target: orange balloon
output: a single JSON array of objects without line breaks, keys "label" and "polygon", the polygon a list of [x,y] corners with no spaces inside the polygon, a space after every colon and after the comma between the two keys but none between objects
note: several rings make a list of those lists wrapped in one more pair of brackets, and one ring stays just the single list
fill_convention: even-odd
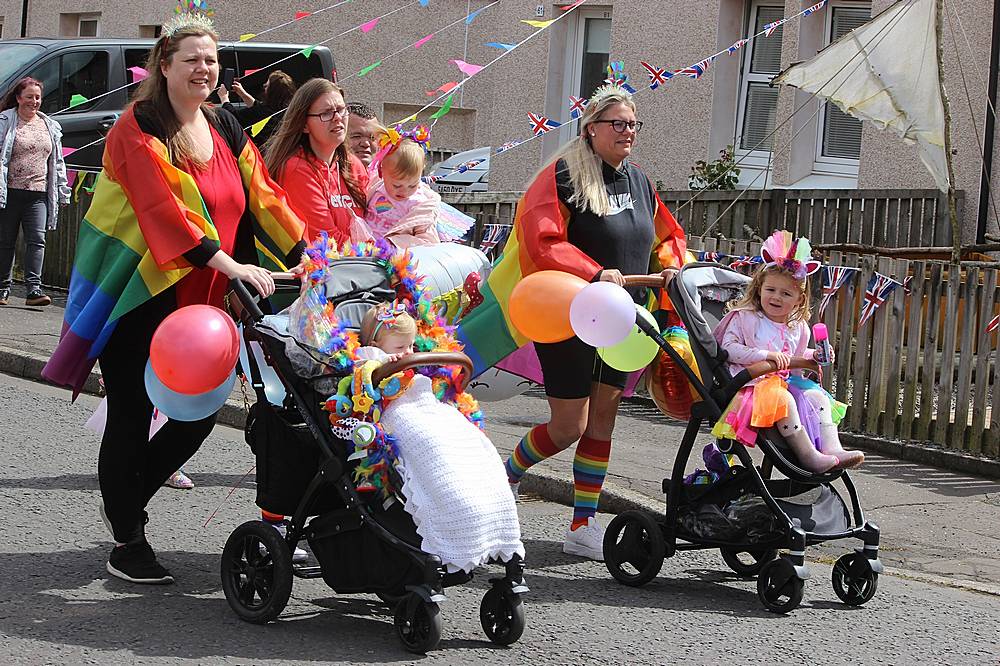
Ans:
[{"label": "orange balloon", "polygon": [[519,281],[511,292],[508,311],[510,320],[520,333],[534,342],[549,343],[559,342],[573,337],[574,333],[570,323],[569,311],[572,300],[589,282],[571,274],[560,271],[545,270],[530,274]]}]

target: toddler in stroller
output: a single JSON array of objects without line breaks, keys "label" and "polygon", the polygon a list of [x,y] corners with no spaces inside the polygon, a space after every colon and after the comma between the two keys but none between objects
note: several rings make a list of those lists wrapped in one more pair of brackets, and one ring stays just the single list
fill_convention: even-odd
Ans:
[{"label": "toddler in stroller", "polygon": [[[726,340],[728,327],[720,324],[726,303],[746,293],[750,278],[717,264],[695,263],[685,265],[667,287],[671,301],[686,328],[691,347],[682,354],[643,318],[636,325],[657,342],[663,352],[658,363],[674,363],[697,393],[670,477],[662,482],[666,500],[666,514],[658,517],[638,510],[621,513],[607,528],[603,546],[605,563],[613,578],[627,585],[640,586],[657,576],[664,559],[682,550],[719,548],[727,565],[740,576],[757,577],[757,592],[766,609],[785,613],[799,606],[809,573],[804,556],[808,545],[848,538],[860,539],[863,547],[838,559],[831,574],[835,593],[846,604],[861,605],[874,596],[882,566],[878,559],[879,527],[865,519],[856,488],[845,468],[861,457],[849,452],[817,451],[811,439],[805,443],[783,437],[783,416],[775,417],[774,403],[790,408],[788,400],[772,400],[771,420],[753,421],[752,412],[747,420],[727,419],[733,405],[743,405],[738,395],[747,383],[782,369],[817,368],[814,359],[773,349],[787,358],[769,358],[766,350],[759,360],[735,364],[719,340]],[[717,443],[708,447],[706,462],[726,461],[710,483],[684,483],[688,460],[704,424],[716,424]],[[794,270],[788,253],[790,242],[771,256]],[[746,447],[755,445],[765,456],[758,467]],[[841,480],[850,498],[849,506],[832,484]],[[643,284],[647,277],[626,277],[626,284]],[[814,455],[831,455],[817,466]],[[776,296],[767,308],[780,304],[785,298]],[[799,293],[792,292],[786,297],[795,304]],[[785,478],[770,478],[775,469]]]},{"label": "toddler in stroller", "polygon": [[[338,593],[374,593],[394,607],[395,632],[408,650],[422,654],[438,645],[442,626],[438,605],[444,598],[444,588],[468,582],[483,557],[473,558],[470,566],[447,566],[438,555],[428,553],[425,539],[405,507],[408,470],[392,465],[397,446],[382,427],[364,419],[378,409],[391,416],[393,405],[410,393],[399,389],[428,374],[447,377],[447,397],[461,400],[471,363],[465,355],[429,342],[424,334],[418,340],[419,351],[376,366],[355,368],[360,317],[374,305],[395,298],[415,304],[410,311],[423,326],[435,322],[412,261],[383,244],[365,244],[345,249],[345,257],[323,238],[307,251],[306,294],[323,300],[310,323],[313,332],[327,331],[304,342],[288,313],[264,317],[241,285],[235,285],[246,342],[261,345],[267,360],[288,394],[281,406],[268,403],[254,355],[248,355],[249,372],[257,397],[247,421],[247,437],[257,458],[257,504],[292,516],[284,537],[264,522],[251,521],[237,528],[227,541],[222,560],[222,582],[228,603],[242,619],[260,624],[276,618],[289,600],[292,578],[321,578]],[[490,641],[505,645],[518,641],[525,625],[523,555],[515,513],[513,525],[505,522],[502,542],[489,553],[504,556],[504,576],[493,578],[480,606],[480,621]],[[292,564],[292,547],[307,539],[317,566]],[[395,400],[370,400],[373,387]],[[443,339],[443,327],[437,326],[435,340]],[[499,478],[509,498],[501,465]]]}]

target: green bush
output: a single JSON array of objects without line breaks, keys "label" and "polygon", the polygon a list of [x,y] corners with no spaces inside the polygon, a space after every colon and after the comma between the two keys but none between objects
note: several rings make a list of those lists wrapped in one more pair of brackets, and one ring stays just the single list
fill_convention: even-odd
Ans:
[{"label": "green bush", "polygon": [[692,173],[689,177],[689,190],[736,190],[739,181],[740,169],[736,165],[734,153],[734,146],[730,145],[720,152],[720,158],[711,162],[700,160],[691,169]]}]

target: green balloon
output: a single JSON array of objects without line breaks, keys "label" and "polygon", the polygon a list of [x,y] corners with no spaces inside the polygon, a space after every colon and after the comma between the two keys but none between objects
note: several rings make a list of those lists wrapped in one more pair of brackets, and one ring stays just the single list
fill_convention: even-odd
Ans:
[{"label": "green balloon", "polygon": [[[656,356],[659,350],[657,343],[634,325],[628,336],[621,342],[613,346],[598,348],[598,353],[605,363],[615,369],[626,372],[631,372],[645,368]],[[656,322],[651,313],[641,306],[637,306],[636,309],[638,314],[655,328],[659,330]]]}]

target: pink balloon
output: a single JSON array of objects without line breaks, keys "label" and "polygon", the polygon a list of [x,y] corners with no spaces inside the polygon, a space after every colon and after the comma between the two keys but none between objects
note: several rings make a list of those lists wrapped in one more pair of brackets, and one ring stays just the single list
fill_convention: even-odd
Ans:
[{"label": "pink balloon", "polygon": [[636,309],[632,298],[624,288],[609,282],[596,282],[586,286],[575,296],[570,307],[570,322],[574,332],[583,342],[595,347],[608,347],[619,343],[628,336],[636,322]]},{"label": "pink balloon", "polygon": [[177,393],[192,395],[204,393],[218,387],[233,371],[240,349],[239,338],[233,319],[220,309],[207,305],[190,305],[176,310],[165,318],[154,333],[150,348],[150,362],[155,375],[164,386]]}]

